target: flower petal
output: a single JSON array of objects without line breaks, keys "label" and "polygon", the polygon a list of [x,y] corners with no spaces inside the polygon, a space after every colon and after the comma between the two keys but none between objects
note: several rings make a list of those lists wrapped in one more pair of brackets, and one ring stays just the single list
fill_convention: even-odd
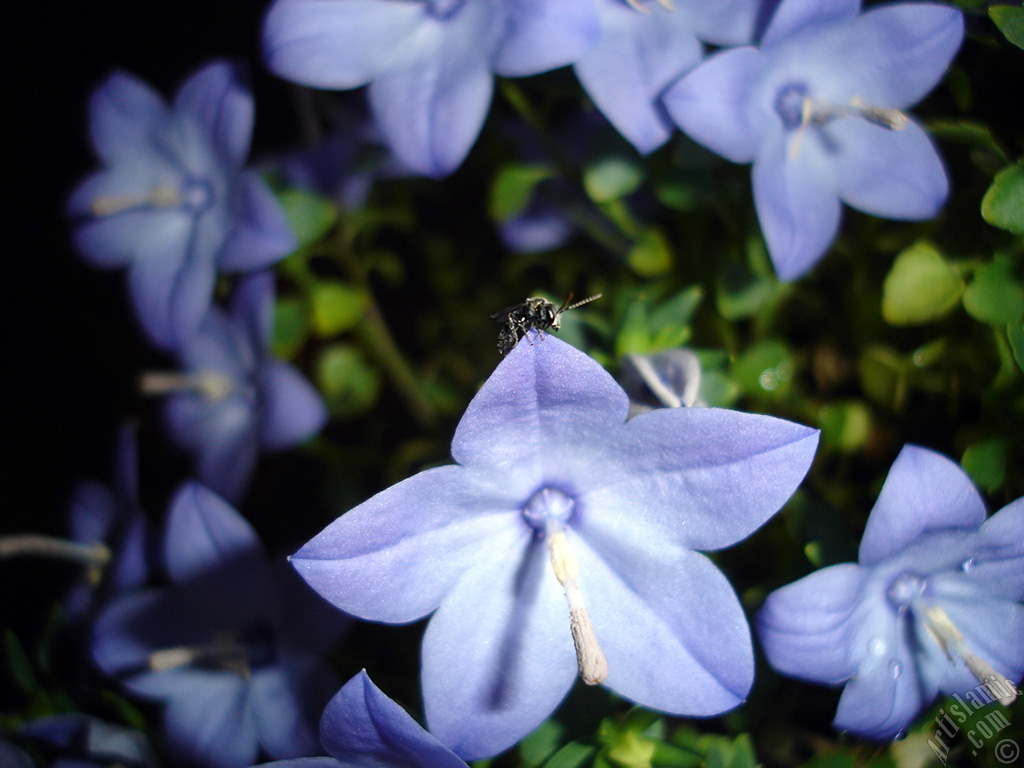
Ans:
[{"label": "flower petal", "polygon": [[1024,497],[1008,505],[988,519],[980,528],[981,539],[987,544],[970,574],[974,580],[984,580],[986,591],[990,594],[1016,601],[1024,600]]},{"label": "flower petal", "polygon": [[273,333],[275,290],[275,274],[269,270],[247,276],[236,288],[231,301],[231,317],[237,327],[243,329],[248,340],[247,346],[256,353],[255,358],[261,352],[270,349]]},{"label": "flower petal", "polygon": [[262,553],[262,547],[254,529],[237,511],[221,498],[200,484],[188,481],[176,493],[169,509],[164,546],[165,563],[172,581],[183,583],[204,573],[242,558],[247,558]]},{"label": "flower petal", "polygon": [[179,339],[179,329],[176,324],[172,302],[179,275],[188,257],[189,238],[176,237],[163,243],[161,252],[146,254],[146,258],[135,261],[131,266],[128,273],[130,293],[137,317],[148,336],[156,344],[165,348],[173,348]]},{"label": "flower petal", "polygon": [[501,496],[497,490],[483,490],[464,467],[448,466],[426,470],[385,490],[340,517],[293,555],[290,562],[315,590],[342,610],[364,619],[398,623],[412,622],[434,610],[451,587],[473,564],[501,552],[530,533],[516,508],[523,500]]},{"label": "flower petal", "polygon": [[83,481],[75,487],[69,511],[69,525],[71,538],[76,541],[85,543],[105,542],[110,535],[116,522],[116,500],[109,488],[95,481]]},{"label": "flower petal", "polygon": [[[821,167],[818,148],[806,146],[792,158],[789,144],[779,136],[758,158],[753,167],[753,191],[760,225],[779,279],[785,281],[796,279],[810,269],[826,252],[838,233],[841,213],[840,201],[832,185],[830,169]],[[813,133],[804,141],[812,145]]]},{"label": "flower petal", "polygon": [[477,139],[490,105],[493,89],[493,78],[485,58],[477,48],[476,29],[463,22],[455,32],[442,27],[433,28],[417,39],[417,56],[404,67],[388,71],[374,80],[369,89],[370,104],[392,151],[400,160],[419,173],[438,178],[448,175],[459,166]]},{"label": "flower petal", "polygon": [[641,706],[680,715],[707,716],[730,710],[741,703],[751,688],[754,672],[753,651],[748,623],[733,589],[721,571],[703,555],[657,541],[640,550],[613,539],[599,539],[581,531],[570,539],[580,565],[579,584],[610,670],[605,686]]},{"label": "flower petal", "polygon": [[378,0],[279,0],[269,10],[263,26],[263,43],[265,60],[269,69],[280,76],[298,83],[319,88],[348,89],[365,85],[380,74],[398,52],[410,45],[410,39],[421,26],[425,9],[419,3],[385,2]]},{"label": "flower petal", "polygon": [[424,729],[395,702],[379,690],[363,669],[343,686],[324,711],[321,723],[321,737],[326,750],[348,765],[372,765],[376,768],[465,768],[465,763]]},{"label": "flower petal", "polygon": [[195,676],[188,690],[170,700],[164,710],[164,731],[173,756],[182,763],[204,765],[214,768],[240,768],[251,765],[257,758],[259,750],[256,731],[248,700],[248,682],[237,675]]},{"label": "flower petal", "polygon": [[843,202],[863,212],[891,219],[919,220],[936,216],[948,196],[949,182],[941,159],[927,134],[912,120],[904,130],[897,132],[858,118],[848,118],[836,121],[825,130],[839,148],[833,157],[839,196]]},{"label": "flower petal", "polygon": [[607,441],[607,437],[595,438],[622,425],[628,411],[628,397],[609,374],[594,360],[551,334],[530,333],[505,357],[468,406],[456,430],[452,445],[452,454],[456,461],[467,466],[492,468],[500,473],[517,466],[516,481],[542,479],[544,463],[574,458],[562,455],[561,445],[574,445],[573,453],[597,440],[599,450]]},{"label": "flower petal", "polygon": [[833,50],[830,65],[847,79],[860,85],[862,89],[858,94],[866,104],[902,109],[914,105],[927,95],[941,80],[962,42],[964,27],[962,12],[957,8],[937,3],[912,3],[906,2],[868,10],[853,23],[845,43]]},{"label": "flower petal", "polygon": [[934,690],[923,696],[914,654],[901,625],[893,615],[883,595],[861,604],[857,621],[861,629],[854,641],[854,654],[860,658],[856,674],[846,685],[840,699],[833,725],[836,729],[849,731],[875,740],[891,740],[906,730],[920,711],[935,695]]},{"label": "flower petal", "polygon": [[494,71],[506,77],[524,77],[574,63],[597,42],[600,34],[598,18],[592,3],[575,0],[518,0],[504,5],[509,6],[509,18],[493,61]]},{"label": "flower petal", "polygon": [[762,39],[762,45],[767,47],[782,43],[790,38],[833,26],[856,18],[860,10],[861,0],[783,0],[775,10]]},{"label": "flower petal", "polygon": [[859,550],[860,565],[873,565],[895,553],[926,533],[951,528],[975,530],[984,522],[986,515],[984,502],[968,476],[958,465],[939,453],[914,445],[906,445],[894,461],[868,519]]},{"label": "flower petal", "polygon": [[780,419],[713,408],[661,409],[638,415],[614,434],[616,451],[611,462],[620,467],[617,478],[610,470],[602,473],[595,489],[586,489],[580,498],[579,530],[608,539],[619,538],[645,550],[653,542],[666,540],[691,549],[715,550],[737,543],[766,522],[790,497],[810,467],[818,441],[817,430]]},{"label": "flower petal", "polygon": [[669,88],[663,97],[664,104],[675,123],[691,138],[716,153],[736,163],[747,163],[755,160],[761,141],[762,127],[749,120],[750,104],[757,84],[767,63],[760,51],[752,47],[741,47],[721,52],[712,56]]},{"label": "flower petal", "polygon": [[520,537],[492,550],[461,577],[428,624],[423,641],[422,686],[426,719],[430,732],[466,761],[495,755],[521,740],[549,716],[569,691],[577,673],[566,600],[550,566],[548,551],[542,540],[524,531]]},{"label": "flower petal", "polygon": [[319,713],[337,685],[334,677],[318,659],[311,655],[292,655],[282,659],[278,648],[277,664],[254,670],[250,682],[250,705],[260,745],[269,756],[279,759],[308,756],[322,752],[317,726]]},{"label": "flower petal", "polygon": [[260,428],[260,441],[267,450],[279,450],[293,446],[308,439],[320,431],[326,423],[328,416],[325,404],[317,391],[299,371],[290,365],[278,360],[269,360],[257,370],[256,376],[261,395]]},{"label": "flower petal", "polygon": [[756,617],[757,633],[770,664],[783,674],[827,684],[834,684],[846,681],[857,673],[856,664],[850,655],[853,627],[850,620],[858,603],[865,573],[857,564],[848,563],[824,568],[771,593]]},{"label": "flower petal", "polygon": [[176,112],[192,117],[205,131],[226,159],[238,166],[243,163],[248,153],[254,122],[254,100],[246,85],[244,72],[240,66],[224,61],[213,61],[191,76],[178,92],[174,106]]},{"label": "flower petal", "polygon": [[[1011,600],[994,598],[988,593],[979,591],[972,596],[952,598],[940,597],[941,606],[963,636],[968,650],[976,654],[1013,682],[1019,682],[1024,675],[1024,606]],[[962,692],[978,686],[979,680],[968,678],[969,685],[950,689],[949,685],[943,686],[944,692],[951,693],[955,690]]]},{"label": "flower petal", "polygon": [[693,25],[688,15],[679,11],[669,12],[659,7],[651,9],[650,13],[640,13],[622,3],[600,3],[602,29],[600,41],[575,63],[575,72],[587,93],[610,122],[643,154],[651,152],[669,139],[672,128],[659,101],[660,96],[668,85],[698,63],[703,51],[693,32]]},{"label": "flower petal", "polygon": [[254,170],[240,176],[230,203],[233,228],[228,236],[218,257],[218,264],[223,270],[248,272],[270,266],[294,251],[298,244],[282,207],[263,179]]},{"label": "flower petal", "polygon": [[113,73],[92,95],[89,106],[91,139],[97,154],[108,164],[131,162],[152,153],[151,144],[153,135],[163,131],[170,118],[170,110],[160,95],[147,84],[134,76],[124,72],[119,71]]}]

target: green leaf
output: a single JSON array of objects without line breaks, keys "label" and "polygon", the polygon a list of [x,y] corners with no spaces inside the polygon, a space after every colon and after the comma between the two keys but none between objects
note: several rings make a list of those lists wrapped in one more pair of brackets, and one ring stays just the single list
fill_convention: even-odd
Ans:
[{"label": "green leaf", "polygon": [[846,453],[858,452],[866,442],[871,430],[871,420],[870,409],[861,401],[851,400],[825,404],[818,411],[818,422],[822,432],[822,443]]},{"label": "green leaf", "polygon": [[934,247],[925,242],[917,242],[898,255],[883,284],[882,313],[886,321],[893,325],[912,325],[926,323],[944,316],[956,307],[964,288],[963,280]]},{"label": "green leaf", "polygon": [[294,359],[305,342],[309,332],[309,318],[306,303],[299,299],[287,297],[277,301],[274,309],[275,313],[272,349],[275,356],[288,360]]},{"label": "green leaf", "polygon": [[1014,273],[1014,264],[1010,259],[1003,257],[996,257],[992,262],[977,269],[971,283],[964,292],[963,301],[965,309],[977,320],[992,325],[1003,325],[1019,321],[1024,313],[1024,288]]},{"label": "green leaf", "polygon": [[589,762],[595,751],[596,747],[573,740],[559,750],[544,764],[544,768],[580,768]]},{"label": "green leaf", "polygon": [[1008,446],[1008,440],[1003,437],[993,437],[973,443],[965,450],[960,463],[977,485],[990,494],[999,489],[1004,482],[1006,469]]},{"label": "green leaf", "polygon": [[794,365],[789,352],[782,340],[772,339],[760,343],[745,351],[735,362],[733,372],[737,382],[747,394],[757,395],[784,396],[791,390]]},{"label": "green leaf", "polygon": [[13,631],[6,627],[4,633],[5,649],[8,667],[16,685],[26,694],[34,694],[37,685],[35,675],[29,658],[22,645]]},{"label": "green leaf", "polygon": [[1016,322],[1012,322],[1007,325],[1007,335],[1013,354],[1015,360],[1019,368],[1024,372],[1024,320]]},{"label": "green leaf", "polygon": [[289,222],[301,248],[321,240],[334,226],[338,219],[338,208],[329,200],[313,193],[299,189],[290,189],[278,194],[278,198],[284,209]]},{"label": "green leaf", "polygon": [[316,285],[311,295],[313,326],[315,331],[320,337],[329,338],[352,328],[362,318],[369,301],[362,289],[340,282],[327,282]]},{"label": "green leaf", "polygon": [[732,321],[743,319],[756,315],[768,306],[778,296],[779,284],[772,277],[755,275],[747,266],[734,263],[726,263],[716,287],[716,303],[720,314],[726,319]]},{"label": "green leaf", "polygon": [[989,16],[1008,40],[1018,47],[1024,49],[1024,6],[997,5],[989,8]]},{"label": "green leaf", "polygon": [[984,195],[981,206],[981,213],[986,222],[1017,235],[1024,235],[1024,163],[1019,163],[1004,169],[997,173],[992,184]]},{"label": "green leaf", "polygon": [[522,214],[527,208],[536,187],[539,183],[553,176],[555,171],[550,167],[542,164],[516,164],[502,167],[496,175],[490,190],[489,213],[493,221],[502,222]]},{"label": "green leaf", "polygon": [[599,159],[585,168],[583,174],[583,183],[588,196],[596,203],[606,203],[622,199],[635,191],[644,180],[643,168],[637,160],[621,155],[609,155]]},{"label": "green leaf", "polygon": [[551,719],[545,721],[528,736],[519,743],[518,749],[522,766],[526,768],[533,768],[540,765],[554,753],[565,734],[565,728],[555,720]]},{"label": "green leaf", "polygon": [[316,367],[316,381],[332,415],[339,416],[349,416],[366,411],[378,398],[380,386],[380,373],[366,361],[360,350],[350,345],[336,344],[330,346],[323,351]]},{"label": "green leaf", "polygon": [[650,313],[649,328],[652,335],[657,335],[668,329],[680,328],[688,325],[703,298],[703,288],[699,285],[693,285],[662,302]]},{"label": "green leaf", "polygon": [[667,238],[660,228],[654,227],[649,227],[643,230],[627,257],[628,264],[636,273],[644,277],[654,277],[665,274],[671,270],[673,263],[673,256],[671,246]]}]

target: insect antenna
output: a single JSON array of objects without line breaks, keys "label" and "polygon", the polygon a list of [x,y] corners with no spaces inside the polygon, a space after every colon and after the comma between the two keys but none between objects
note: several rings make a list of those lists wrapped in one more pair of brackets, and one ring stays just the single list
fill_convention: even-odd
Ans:
[{"label": "insect antenna", "polygon": [[574,309],[603,297],[603,293],[598,293],[585,299],[579,301],[566,306],[572,297],[571,292],[559,310],[560,313],[566,311]]}]

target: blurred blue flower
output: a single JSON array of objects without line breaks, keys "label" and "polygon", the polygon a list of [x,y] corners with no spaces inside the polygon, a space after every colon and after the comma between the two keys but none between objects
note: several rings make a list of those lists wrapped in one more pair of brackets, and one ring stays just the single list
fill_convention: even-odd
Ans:
[{"label": "blurred blue flower", "polygon": [[938,153],[924,130],[901,111],[917,103],[937,85],[958,49],[964,32],[960,10],[933,3],[905,3],[874,8],[860,15],[860,0],[784,0],[775,12],[758,47],[743,46],[715,54],[669,89],[663,100],[676,123],[695,140],[735,163],[753,163],[753,190],[759,221],[779,278],[793,280],[807,271],[826,251],[840,229],[841,202],[872,215],[895,219],[927,219],[936,215],[948,195],[948,179]]},{"label": "blurred blue flower", "polygon": [[686,348],[676,348],[648,355],[630,353],[622,357],[620,383],[630,398],[630,417],[657,408],[667,408],[703,406],[707,405],[700,398],[702,371],[700,361],[696,354]]},{"label": "blurred blue flower", "polygon": [[184,341],[177,352],[184,372],[144,374],[141,388],[149,394],[170,394],[165,405],[166,424],[174,441],[197,455],[199,480],[224,497],[235,502],[245,491],[261,449],[274,451],[294,446],[318,433],[327,421],[326,407],[315,389],[296,368],[270,355],[273,317],[274,279],[270,272],[248,276],[237,288],[229,314],[213,306],[195,335]]},{"label": "blurred blue flower", "polygon": [[720,45],[736,45],[752,41],[761,0],[596,0],[601,30],[598,43],[574,63],[576,75],[594,103],[623,136],[643,154],[650,153],[668,140],[675,128],[659,99],[670,84],[698,64],[704,55],[700,40]]},{"label": "blurred blue flower", "polygon": [[930,450],[908,444],[896,458],[869,518],[859,552],[859,562],[829,566],[770,594],[757,618],[757,630],[770,663],[784,674],[826,684],[845,684],[834,723],[836,728],[881,740],[898,737],[938,694],[968,696],[978,706],[996,699],[1008,704],[1017,693],[1012,683],[1024,676],[1024,534],[1024,497],[1008,505],[987,520],[984,502],[966,474],[954,462]]},{"label": "blurred blue flower", "polygon": [[369,103],[394,153],[416,172],[435,177],[444,177],[460,165],[480,132],[491,102],[494,73],[510,77],[531,75],[569,64],[595,43],[599,28],[593,7],[578,0],[493,0],[487,3],[458,0],[276,0],[264,23],[264,50],[268,67],[280,76],[308,86],[345,90],[369,84]]},{"label": "blurred blue flower", "polygon": [[149,337],[167,349],[192,336],[211,302],[217,270],[247,272],[265,268],[291,252],[297,245],[282,208],[256,172],[243,169],[252,134],[254,104],[237,66],[217,61],[199,70],[182,87],[170,106],[147,84],[124,72],[116,72],[91,96],[90,115],[91,141],[105,168],[86,179],[71,195],[67,211],[76,221],[75,244],[89,262],[102,267],[128,267],[130,290],[136,313]]},{"label": "blurred blue flower", "polygon": [[105,672],[120,679],[130,692],[164,702],[164,733],[174,756],[182,765],[228,768],[253,764],[261,751],[272,758],[290,758],[320,753],[315,726],[318,714],[337,684],[319,656],[338,638],[346,620],[311,592],[282,560],[267,560],[255,532],[243,518],[223,500],[198,483],[187,483],[177,492],[170,508],[164,542],[164,558],[172,587],[135,592],[115,599],[96,621],[93,644],[94,659]]},{"label": "blurred blue flower", "polygon": [[319,758],[274,762],[272,768],[341,768],[345,766],[362,766],[376,768],[466,768],[466,763],[424,729],[395,702],[382,693],[363,670],[346,683],[326,707],[320,722],[321,741],[333,758]]},{"label": "blurred blue flower", "polygon": [[588,684],[601,684],[643,706],[676,714],[713,715],[737,706],[748,693],[754,675],[750,630],[736,595],[720,570],[697,549],[720,550],[745,538],[781,508],[806,473],[817,444],[817,430],[769,417],[715,409],[661,409],[627,421],[628,397],[598,363],[555,337],[530,331],[504,359],[467,408],[453,439],[452,454],[458,464],[428,469],[384,491],[339,518],[292,557],[293,565],[317,591],[347,612],[371,621],[411,623],[436,610],[426,629],[422,651],[422,684],[428,729],[466,761],[496,754],[524,737],[557,707],[579,674]]},{"label": "blurred blue flower", "polygon": [[[30,739],[52,759],[45,764],[53,768],[108,768],[112,766],[123,766],[127,768],[150,768],[157,765],[151,746],[143,733],[137,730],[111,724],[83,714],[71,714],[49,717],[27,723],[21,730],[21,734]],[[0,764],[7,768],[8,764],[0,758]]]},{"label": "blurred blue flower", "polygon": [[90,569],[85,580],[73,586],[65,601],[66,610],[71,618],[85,614],[97,597],[103,601],[114,595],[140,587],[149,575],[147,556],[148,525],[138,500],[138,477],[136,433],[134,425],[125,425],[119,431],[113,488],[89,479],[79,483],[74,490],[69,513],[69,525],[72,540],[84,544],[102,544],[108,552],[109,561]]}]

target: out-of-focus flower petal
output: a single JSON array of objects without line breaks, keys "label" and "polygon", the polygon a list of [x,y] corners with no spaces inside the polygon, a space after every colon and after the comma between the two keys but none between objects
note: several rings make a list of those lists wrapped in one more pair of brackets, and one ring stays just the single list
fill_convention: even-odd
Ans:
[{"label": "out-of-focus flower petal", "polygon": [[580,2],[576,0],[517,0],[508,3],[510,17],[494,58],[494,71],[506,77],[529,76],[570,64],[576,61],[596,43],[601,33],[596,10],[591,2]]},{"label": "out-of-focus flower petal", "polygon": [[257,383],[262,393],[262,413],[260,439],[266,450],[279,450],[296,445],[318,433],[327,422],[328,416],[325,404],[317,391],[304,376],[293,367],[281,361],[271,360],[259,368],[257,375]]},{"label": "out-of-focus flower petal", "polygon": [[233,230],[219,257],[219,265],[226,271],[250,272],[270,266],[295,249],[298,243],[282,208],[267,185],[256,172],[250,171],[240,177],[231,203]]},{"label": "out-of-focus flower petal", "polygon": [[227,160],[240,166],[248,154],[253,128],[255,107],[253,98],[246,86],[242,68],[226,61],[217,61],[208,65],[184,85],[177,95],[174,106],[176,112],[191,116],[212,138]]},{"label": "out-of-focus flower petal", "polygon": [[148,147],[152,135],[160,130],[169,117],[170,111],[159,95],[147,84],[130,74],[118,71],[112,74],[92,95],[89,108],[91,137],[94,148],[104,161],[112,165],[124,162],[133,162],[149,152]]},{"label": "out-of-focus flower petal", "polygon": [[164,726],[172,753],[179,760],[186,764],[198,764],[218,768],[242,768],[254,764],[259,752],[258,736],[249,708],[247,685],[243,679],[236,676],[198,676],[193,680],[188,696],[179,696],[169,701],[164,711]]},{"label": "out-of-focus flower petal", "polygon": [[759,221],[779,280],[792,280],[804,274],[826,252],[838,233],[841,215],[841,205],[832,180],[825,170],[815,163],[818,154],[806,146],[795,160],[788,156],[791,150],[784,141],[775,141],[758,159],[753,168],[753,191]]},{"label": "out-of-focus flower petal", "polygon": [[868,520],[859,550],[860,564],[870,566],[895,553],[925,533],[949,528],[976,529],[984,522],[986,515],[984,502],[968,476],[959,466],[940,454],[914,445],[907,445],[901,451],[892,466]]},{"label": "out-of-focus flower petal", "polygon": [[839,196],[844,203],[864,212],[892,219],[927,219],[936,216],[948,197],[949,183],[942,161],[928,136],[913,120],[899,133],[857,118],[847,118],[830,125],[825,132],[841,147],[834,157]]},{"label": "out-of-focus flower petal", "polygon": [[766,63],[759,50],[750,46],[729,50],[713,55],[698,68],[689,72],[666,92],[662,100],[674,121],[692,138],[718,154],[736,163],[751,163],[757,155],[762,128],[751,124],[749,116],[749,106],[755,86]]},{"label": "out-of-focus flower petal", "polygon": [[762,45],[768,47],[798,35],[814,36],[815,33],[856,17],[860,10],[861,0],[786,0],[778,5],[762,38]]},{"label": "out-of-focus flower petal", "polygon": [[771,665],[784,674],[828,684],[845,682],[857,672],[856,660],[850,657],[851,632],[854,628],[851,618],[857,605],[865,575],[862,569],[855,564],[849,563],[824,568],[771,593],[757,616],[757,632]]}]

